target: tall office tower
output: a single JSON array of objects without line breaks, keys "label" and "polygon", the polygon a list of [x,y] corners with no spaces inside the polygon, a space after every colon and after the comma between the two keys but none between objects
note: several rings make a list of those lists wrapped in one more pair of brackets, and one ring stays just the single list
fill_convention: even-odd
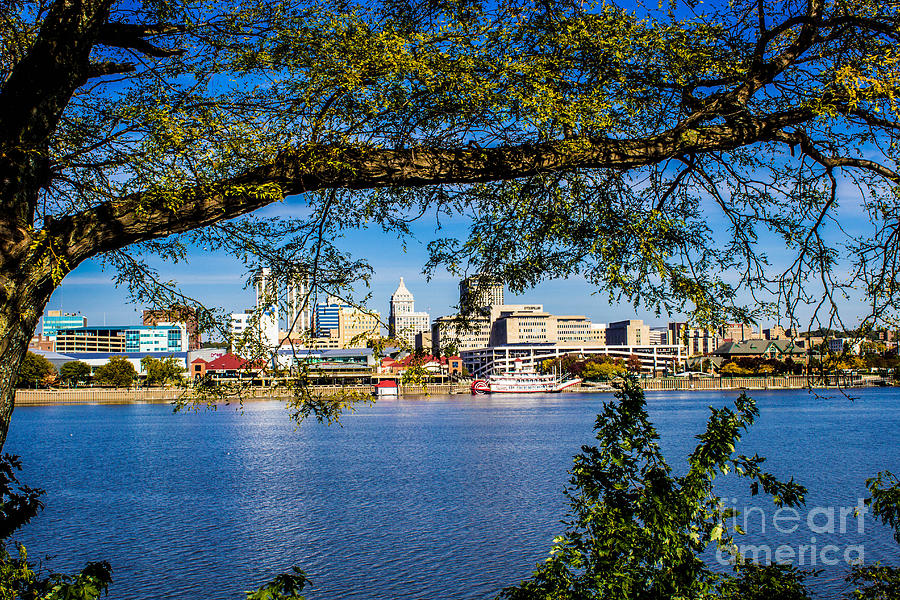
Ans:
[{"label": "tall office tower", "polygon": [[303,275],[293,279],[289,284],[287,290],[287,309],[285,329],[290,333],[292,337],[307,334],[312,327],[311,314],[312,299],[310,295],[308,276]]},{"label": "tall office tower", "polygon": [[497,277],[485,274],[481,274],[468,277],[460,281],[459,286],[460,309],[464,311],[481,308],[492,305],[504,305],[504,285]]},{"label": "tall office tower", "polygon": [[[315,306],[315,337],[322,338],[331,336],[331,330],[339,331],[340,327],[340,314],[342,309],[351,307],[339,298],[329,295],[324,303],[317,303]],[[333,337],[337,337],[340,333],[335,333]]]},{"label": "tall office tower", "polygon": [[430,324],[428,312],[414,312],[414,298],[412,294],[406,287],[401,276],[398,288],[391,297],[389,319],[389,327],[391,336],[407,342],[411,348],[415,346],[415,337],[417,333],[429,331]]},{"label": "tall office tower", "polygon": [[256,291],[256,310],[258,314],[257,319],[261,342],[272,349],[280,344],[279,333],[279,316],[277,290],[275,282],[271,279],[271,271],[267,267],[257,270],[254,283]]}]

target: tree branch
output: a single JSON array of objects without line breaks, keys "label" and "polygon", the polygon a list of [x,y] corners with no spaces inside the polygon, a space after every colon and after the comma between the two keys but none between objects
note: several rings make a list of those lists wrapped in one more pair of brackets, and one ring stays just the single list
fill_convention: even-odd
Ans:
[{"label": "tree branch", "polygon": [[149,56],[165,58],[184,54],[185,49],[177,49],[173,50],[160,48],[152,44],[144,38],[148,36],[165,35],[183,32],[187,29],[180,25],[161,24],[149,25],[138,25],[122,23],[107,23],[101,30],[97,38],[97,43],[108,46],[135,50]]},{"label": "tree branch", "polygon": [[[95,254],[137,242],[178,233],[242,215],[289,195],[336,188],[359,189],[476,183],[531,176],[542,173],[588,169],[627,169],[650,165],[677,156],[727,151],[752,143],[776,140],[781,129],[811,119],[814,113],[804,110],[795,110],[741,123],[688,129],[677,128],[653,137],[634,139],[584,138],[481,149],[439,148],[384,149],[361,146],[305,146],[284,152],[272,162],[225,181],[166,193],[164,203],[157,193],[137,194],[55,221],[53,235],[63,241],[73,265]],[[260,186],[278,186],[274,196],[270,188],[263,193]]]},{"label": "tree branch", "polygon": [[900,172],[895,171],[880,163],[871,160],[853,157],[827,156],[818,149],[812,139],[804,132],[799,130],[789,132],[781,131],[776,134],[775,139],[791,145],[799,145],[802,151],[812,159],[821,165],[829,169],[848,167],[860,169],[873,172],[895,183],[900,184]]}]

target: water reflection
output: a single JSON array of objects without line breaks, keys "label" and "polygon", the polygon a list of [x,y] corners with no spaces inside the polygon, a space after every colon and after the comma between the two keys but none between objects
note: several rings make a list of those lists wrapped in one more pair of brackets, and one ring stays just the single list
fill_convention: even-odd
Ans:
[{"label": "water reflection", "polygon": [[[314,583],[310,598],[485,598],[527,575],[536,561],[544,557],[566,511],[562,491],[574,452],[592,439],[591,427],[606,395],[565,394],[540,397],[456,397],[381,401],[345,418],[342,428],[309,423],[295,429],[279,402],[248,403],[242,415],[226,407],[215,412],[172,414],[168,406],[96,406],[17,408],[6,450],[24,456],[26,483],[48,489],[46,511],[18,537],[36,552],[56,555],[47,564],[58,569],[72,569],[89,560],[110,559],[115,569],[110,598],[238,598],[242,589],[296,563],[308,571]],[[842,506],[865,494],[862,480],[879,470],[900,467],[897,433],[900,422],[900,395],[892,390],[864,391],[854,404],[841,397],[818,401],[804,392],[759,392],[762,415],[741,451],[771,456],[768,469],[780,475],[792,474],[810,487],[810,505]],[[648,394],[650,408],[673,466],[679,470],[708,414],[706,405],[730,402],[732,393]],[[887,532],[871,523],[865,534],[866,560],[900,561]],[[720,490],[741,507],[751,500],[744,489],[725,480]],[[829,595],[839,583],[826,581],[819,589]],[[762,544],[771,530],[755,532]]]}]

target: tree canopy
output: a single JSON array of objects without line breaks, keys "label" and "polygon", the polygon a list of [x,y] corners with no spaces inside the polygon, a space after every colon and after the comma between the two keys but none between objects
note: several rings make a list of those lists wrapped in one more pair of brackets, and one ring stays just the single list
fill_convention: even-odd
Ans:
[{"label": "tree canopy", "polygon": [[107,363],[99,367],[95,371],[95,378],[98,384],[118,387],[130,387],[137,376],[137,372],[134,366],[127,358],[120,356],[111,356]]},{"label": "tree canopy", "polygon": [[86,382],[91,378],[91,367],[86,363],[76,360],[63,363],[59,370],[59,377],[63,382],[76,384]]},{"label": "tree canopy", "polygon": [[168,357],[161,359],[149,356],[147,356],[141,359],[141,366],[146,376],[145,381],[145,385],[163,385],[172,381],[176,381],[181,378],[184,372],[184,368],[180,366],[174,357]]},{"label": "tree canopy", "polygon": [[52,377],[56,371],[52,364],[43,356],[28,351],[23,360],[19,373],[17,387],[36,387],[48,383],[48,378]]},{"label": "tree canopy", "polygon": [[[11,0],[0,24],[0,255],[0,386],[4,391],[0,424],[9,423],[11,387],[28,339],[52,290],[85,259],[96,258],[115,268],[136,297],[164,305],[183,298],[145,265],[144,254],[179,260],[193,244],[271,266],[274,278],[310,274],[313,289],[344,292],[370,274],[364,261],[344,254],[335,241],[345,228],[380,227],[407,233],[410,219],[463,214],[471,223],[468,238],[434,238],[428,268],[493,273],[517,291],[547,277],[580,274],[596,286],[658,310],[685,310],[701,321],[740,311],[734,300],[737,289],[768,290],[789,313],[799,303],[810,303],[821,320],[830,321],[842,295],[858,288],[876,315],[897,308],[898,171],[897,167],[898,3],[873,0],[671,3],[656,9],[621,7],[611,3],[458,0],[306,1],[104,0]],[[837,241],[823,232],[846,194],[870,217],[870,231]],[[303,195],[302,217],[263,221],[244,215],[292,195]],[[773,238],[794,254],[784,269],[767,269],[765,249]],[[731,233],[714,232],[709,221],[716,210]]]}]

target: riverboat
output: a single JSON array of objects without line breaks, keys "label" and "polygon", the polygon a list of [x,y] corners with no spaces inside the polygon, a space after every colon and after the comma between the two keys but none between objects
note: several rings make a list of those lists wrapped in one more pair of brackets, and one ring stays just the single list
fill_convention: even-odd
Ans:
[{"label": "riverboat", "polygon": [[582,382],[581,378],[573,378],[563,379],[554,374],[540,374],[532,370],[527,370],[522,367],[521,359],[516,359],[513,371],[492,374],[485,379],[477,379],[471,383],[471,394],[516,393],[548,393],[559,392]]}]

